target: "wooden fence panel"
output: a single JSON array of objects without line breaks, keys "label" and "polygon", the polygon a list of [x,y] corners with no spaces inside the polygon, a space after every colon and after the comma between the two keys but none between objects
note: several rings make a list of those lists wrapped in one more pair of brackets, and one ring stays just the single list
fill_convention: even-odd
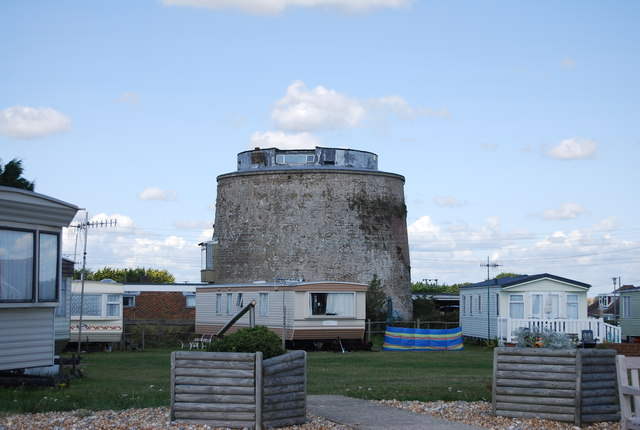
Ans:
[{"label": "wooden fence panel", "polygon": [[172,355],[172,374],[171,419],[184,422],[206,424],[218,427],[241,428],[245,427],[254,428],[256,421],[256,397],[255,380],[257,356],[262,354],[174,351]]},{"label": "wooden fence panel", "polygon": [[494,350],[493,387],[493,414],[501,416],[519,418],[544,418],[561,421],[574,422],[577,426],[586,423],[619,420],[619,409],[616,397],[616,388],[615,350],[589,349],[499,348]]},{"label": "wooden fence panel", "polygon": [[263,422],[265,427],[278,427],[302,424],[306,422],[306,351],[294,351],[287,354],[264,360]]},{"label": "wooden fence panel", "polygon": [[262,354],[228,353],[189,351],[174,351],[171,357],[171,419],[176,421],[230,428],[248,428],[279,427],[306,423],[306,351],[295,351],[263,361]]}]

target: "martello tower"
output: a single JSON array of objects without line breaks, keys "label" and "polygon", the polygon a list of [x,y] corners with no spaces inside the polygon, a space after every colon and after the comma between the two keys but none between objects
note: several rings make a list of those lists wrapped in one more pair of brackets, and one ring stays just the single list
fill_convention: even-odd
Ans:
[{"label": "martello tower", "polygon": [[356,150],[318,147],[306,150],[257,149],[237,154],[237,171],[218,176],[214,238],[204,246],[202,281],[216,283],[240,283],[294,278],[309,281],[337,281],[370,283],[374,275],[379,277],[387,295],[392,297],[394,308],[406,318],[412,317],[409,251],[406,224],[406,208],[404,200],[404,176],[378,171],[377,154]]}]

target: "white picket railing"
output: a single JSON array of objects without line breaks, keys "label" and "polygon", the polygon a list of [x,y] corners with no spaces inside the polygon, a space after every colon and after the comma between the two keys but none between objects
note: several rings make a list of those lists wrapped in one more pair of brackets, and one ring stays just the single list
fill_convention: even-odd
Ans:
[{"label": "white picket railing", "polygon": [[500,318],[498,321],[500,338],[509,343],[514,342],[514,331],[523,328],[530,328],[549,329],[553,331],[565,333],[580,338],[583,330],[592,330],[594,337],[600,343],[605,342],[620,343],[621,335],[620,327],[605,323],[602,318],[590,318],[585,320],[573,319],[520,319]]}]

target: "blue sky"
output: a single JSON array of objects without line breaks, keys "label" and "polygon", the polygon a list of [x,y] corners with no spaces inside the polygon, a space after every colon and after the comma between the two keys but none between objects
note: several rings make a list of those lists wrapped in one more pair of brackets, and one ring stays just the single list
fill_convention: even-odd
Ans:
[{"label": "blue sky", "polygon": [[[640,207],[638,195],[640,147],[640,4],[636,1],[553,1],[267,0],[9,1],[0,2],[0,156],[3,164],[15,158],[23,160],[26,178],[36,181],[36,190],[87,209],[90,219],[118,219],[117,227],[90,230],[87,260],[89,268],[143,266],[170,270],[179,281],[199,281],[200,255],[197,243],[210,237],[215,214],[216,176],[236,170],[236,154],[256,146],[286,148],[345,147],[377,153],[381,170],[404,175],[413,282],[431,278],[447,284],[485,280],[487,259],[502,266],[491,272],[550,273],[592,284],[590,296],[613,290],[612,277],[621,277],[622,283],[640,285]],[[74,254],[75,242],[69,234],[64,253]]]}]

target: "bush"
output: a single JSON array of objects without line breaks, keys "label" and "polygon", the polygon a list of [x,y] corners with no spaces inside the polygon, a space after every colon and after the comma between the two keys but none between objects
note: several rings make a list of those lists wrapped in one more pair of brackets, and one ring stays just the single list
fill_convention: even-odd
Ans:
[{"label": "bush", "polygon": [[214,340],[210,343],[208,350],[218,352],[240,352],[253,353],[261,351],[264,359],[274,357],[282,354],[285,352],[282,347],[282,341],[278,335],[263,326],[254,326],[256,327],[244,328],[220,339]]},{"label": "bush", "polygon": [[567,348],[575,348],[576,346],[571,339],[564,333],[558,332],[545,328],[534,327],[530,329],[522,328],[513,332],[517,340],[517,347],[549,348],[556,349]]}]

